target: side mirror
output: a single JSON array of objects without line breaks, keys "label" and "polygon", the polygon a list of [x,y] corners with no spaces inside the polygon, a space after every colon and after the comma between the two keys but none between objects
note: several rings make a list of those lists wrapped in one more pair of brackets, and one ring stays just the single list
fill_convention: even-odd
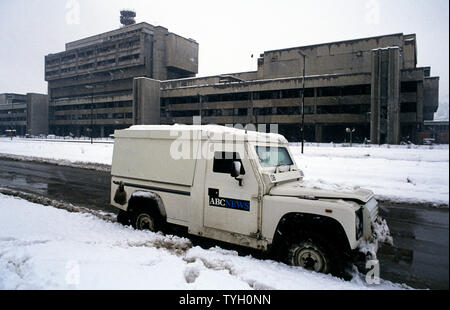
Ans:
[{"label": "side mirror", "polygon": [[239,161],[235,161],[232,163],[231,172],[231,177],[236,178],[240,176],[240,172],[242,167],[242,165]]}]

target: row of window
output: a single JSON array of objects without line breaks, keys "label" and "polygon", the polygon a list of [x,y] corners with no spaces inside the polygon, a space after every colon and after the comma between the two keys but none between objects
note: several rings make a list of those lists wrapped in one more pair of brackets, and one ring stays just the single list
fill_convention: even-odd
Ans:
[{"label": "row of window", "polygon": [[119,44],[119,49],[121,49],[126,48],[126,49],[139,46],[140,44],[140,39],[136,39],[138,40],[128,41],[124,42]]},{"label": "row of window", "polygon": [[[141,54],[136,54],[119,57],[118,62],[122,62],[139,59]],[[97,62],[97,66],[102,66],[114,64],[117,60],[113,58]],[[93,62],[77,66],[79,70],[84,70],[94,68],[95,64],[94,62]],[[68,73],[76,71],[76,67],[75,66],[67,68],[61,69],[61,73]],[[55,70],[46,72],[47,77],[48,76],[52,76],[57,75],[59,74],[59,70]]]},{"label": "row of window", "polygon": [[130,31],[123,33],[111,36],[110,35],[110,39],[117,39],[122,37],[129,36],[129,35],[141,32],[141,29],[137,29],[137,30]]},{"label": "row of window", "polygon": [[24,113],[27,111],[24,109],[16,109],[12,111],[10,110],[0,110],[0,114],[19,114]]},{"label": "row of window", "polygon": [[[97,54],[112,52],[111,51],[119,49],[127,49],[139,46],[140,44],[140,39],[134,39],[117,44],[119,45],[113,44],[97,48]],[[78,52],[78,58],[85,58],[93,56],[96,51],[93,49],[85,51]],[[61,59],[61,63],[73,61],[77,58],[77,53],[73,53],[63,56]],[[59,64],[60,60],[59,58],[56,58],[45,61],[47,65],[52,65]]]},{"label": "row of window", "polygon": [[17,117],[13,118],[0,118],[0,121],[4,121],[8,122],[15,121],[26,121],[26,117]]},{"label": "row of window", "polygon": [[77,75],[72,77],[71,79],[74,81],[84,80],[89,79],[101,78],[105,78],[106,77],[111,78],[111,74],[113,74],[114,77],[118,71],[121,75],[118,76],[123,76],[125,72],[127,69],[125,68],[123,69],[111,70],[102,72],[98,72],[89,74]]},{"label": "row of window", "polygon": [[[204,102],[216,102],[241,101],[258,100],[282,99],[297,98],[302,98],[302,89],[288,89],[284,90],[263,91],[255,92],[247,92],[223,94],[218,94],[178,97],[162,98],[162,105],[177,104],[186,104]],[[317,88],[317,97],[339,97],[346,96],[367,95],[371,94],[371,84],[364,84],[362,85],[354,85],[338,87],[323,87]],[[401,82],[401,92],[404,93],[417,92],[417,82]],[[305,88],[305,98],[314,97],[314,88]]]},{"label": "row of window", "polygon": [[68,73],[76,71],[76,67],[71,67],[67,68],[61,69],[61,73]]},{"label": "row of window", "polygon": [[96,64],[99,66],[103,66],[112,64],[116,63],[116,59],[114,58],[110,58],[112,59],[102,60],[104,61],[100,61]]},{"label": "row of window", "polygon": [[126,61],[139,59],[140,55],[139,53],[137,54],[130,55],[119,57],[118,61],[121,62]]},{"label": "row of window", "polygon": [[[341,105],[321,106],[317,106],[317,114],[364,114],[370,112],[371,106],[367,104],[365,105],[358,105]],[[301,115],[301,106],[292,106],[288,107],[275,107],[253,108],[253,115],[258,116],[281,115]],[[202,110],[202,117],[238,116],[247,116],[250,112],[251,109],[208,109]],[[199,116],[200,112],[199,110],[186,110],[184,111],[172,111],[162,112],[162,116],[171,117],[186,117]],[[314,114],[314,106],[304,106],[304,114]]]},{"label": "row of window", "polygon": [[371,111],[371,106],[368,104],[362,105],[358,105],[354,104],[356,105],[339,105],[321,106],[317,106],[317,114],[363,114],[367,113]]},{"label": "row of window", "polygon": [[[204,102],[217,102],[238,101],[261,100],[280,99],[301,98],[303,89],[287,89],[283,90],[262,91],[256,92],[246,92],[222,94],[218,94],[178,97],[162,98],[162,105],[177,104],[184,104]],[[371,85],[351,85],[353,86],[333,87],[327,87],[317,88],[317,97],[338,96],[370,95],[371,91]],[[305,88],[305,97],[308,98],[314,97],[314,88]]]},{"label": "row of window", "polygon": [[56,115],[54,119],[58,121],[59,120],[90,120],[91,118],[96,119],[131,119],[132,117],[132,113],[104,113],[102,114],[90,114],[68,115]]},{"label": "row of window", "polygon": [[132,106],[132,101],[117,101],[115,102],[103,102],[91,104],[66,105],[62,106],[57,106],[53,107],[54,112],[55,111],[61,111],[80,110],[87,110],[92,108],[95,109],[117,108],[130,107]]}]

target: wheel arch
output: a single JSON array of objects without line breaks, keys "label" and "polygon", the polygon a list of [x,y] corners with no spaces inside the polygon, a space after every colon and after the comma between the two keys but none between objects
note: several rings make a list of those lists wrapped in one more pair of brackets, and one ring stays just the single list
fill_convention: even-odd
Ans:
[{"label": "wheel arch", "polygon": [[132,193],[128,202],[128,207],[127,211],[134,212],[138,210],[147,209],[154,212],[157,212],[157,214],[161,219],[165,220],[167,219],[167,215],[163,201],[157,193],[149,191],[137,190]]},{"label": "wheel arch", "polygon": [[274,233],[271,248],[276,249],[283,246],[282,245],[296,237],[296,232],[301,231],[309,231],[320,234],[327,238],[335,242],[346,252],[351,253],[351,246],[343,226],[334,218],[321,215],[295,212],[296,213],[287,213],[280,219]]}]

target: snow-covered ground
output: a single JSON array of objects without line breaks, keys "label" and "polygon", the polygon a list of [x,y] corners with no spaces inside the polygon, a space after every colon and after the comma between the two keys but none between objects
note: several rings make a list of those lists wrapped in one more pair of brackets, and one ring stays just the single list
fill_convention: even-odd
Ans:
[{"label": "snow-covered ground", "polygon": [[363,146],[349,147],[321,144],[308,146],[302,156],[300,146],[291,145],[291,151],[294,155],[297,165],[305,172],[305,180],[312,186],[331,188],[353,187],[357,186],[372,189],[379,199],[398,202],[429,203],[449,206],[449,150],[448,145],[430,146],[416,146],[408,148],[407,146]]},{"label": "snow-covered ground", "polygon": [[[306,144],[304,155],[300,154],[300,146],[292,144],[291,150],[298,165],[305,172],[305,179],[311,186],[336,188],[360,186],[373,190],[377,198],[399,202],[428,203],[449,206],[449,146],[365,146],[357,145],[351,148],[342,145],[322,144]],[[103,143],[96,143],[92,145],[88,143],[44,141],[32,141],[24,139],[16,139],[12,141],[6,138],[0,138],[0,154],[9,154],[19,158],[23,157],[61,162],[80,163],[88,163],[110,165],[112,160],[113,144]]]},{"label": "snow-covered ground", "polygon": [[67,211],[44,206],[0,194],[0,289],[157,289],[186,290],[203,289],[209,290],[272,289],[400,289],[407,287],[382,280],[379,285],[367,285],[362,275],[357,274],[352,281],[346,281],[327,275],[319,274],[296,267],[291,267],[274,261],[238,256],[236,252],[215,247],[207,250],[197,247],[192,247],[190,241],[184,238],[134,230],[116,223],[108,222],[86,213],[71,213]]},{"label": "snow-covered ground", "polygon": [[97,143],[91,144],[87,142],[68,142],[53,140],[30,140],[17,138],[11,141],[9,138],[0,138],[0,154],[5,154],[40,159],[54,160],[83,163],[94,163],[111,165],[112,159],[113,143]]}]

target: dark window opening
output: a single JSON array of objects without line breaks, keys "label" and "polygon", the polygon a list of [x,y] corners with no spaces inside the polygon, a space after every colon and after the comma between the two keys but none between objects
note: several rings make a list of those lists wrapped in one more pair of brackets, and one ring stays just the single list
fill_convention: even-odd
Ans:
[{"label": "dark window opening", "polygon": [[417,106],[416,102],[404,102],[406,103],[401,103],[401,113],[416,113],[417,111]]},{"label": "dark window opening", "polygon": [[401,92],[404,93],[417,92],[417,82],[413,81],[415,82],[402,82],[401,85]]},{"label": "dark window opening", "polygon": [[213,172],[218,173],[231,174],[232,165],[234,161],[237,161],[241,163],[241,169],[240,173],[241,175],[245,175],[245,170],[241,160],[239,154],[235,152],[234,153],[230,152],[216,152],[214,156],[213,171]]},{"label": "dark window opening", "polygon": [[341,96],[341,88],[339,87],[321,87],[323,88],[318,88],[318,97],[337,96]]},{"label": "dark window opening", "polygon": [[130,60],[139,59],[140,55],[141,54],[135,54],[133,55],[123,56],[119,58],[119,62],[127,61]]}]

